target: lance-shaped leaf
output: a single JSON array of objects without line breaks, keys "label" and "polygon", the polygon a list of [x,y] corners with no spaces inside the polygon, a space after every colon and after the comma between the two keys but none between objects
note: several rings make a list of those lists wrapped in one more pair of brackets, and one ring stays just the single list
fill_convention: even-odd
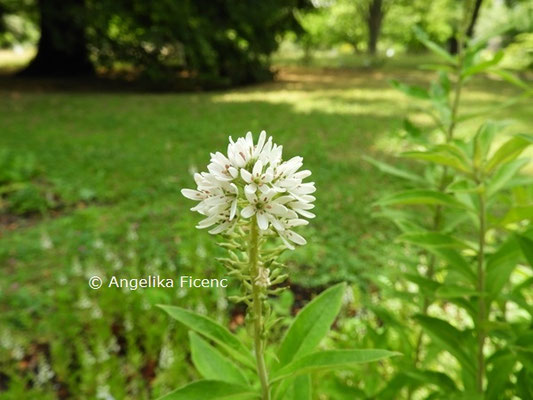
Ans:
[{"label": "lance-shaped leaf", "polygon": [[491,298],[495,298],[499,293],[508,281],[512,272],[516,267],[520,259],[520,248],[515,237],[511,237],[499,247],[497,251],[487,256],[486,271],[486,290]]},{"label": "lance-shaped leaf", "polygon": [[464,342],[461,337],[464,337],[464,332],[462,332],[445,321],[440,319],[423,315],[417,315],[416,318],[425,331],[434,341],[438,343],[448,352],[453,355],[469,375],[475,376],[476,371],[474,361],[464,346]]},{"label": "lance-shaped leaf", "polygon": [[409,180],[420,183],[423,183],[424,181],[421,177],[411,172],[391,165],[374,159],[370,157],[364,157],[364,159],[376,167],[382,172],[391,175],[404,179]]},{"label": "lance-shaped leaf", "polygon": [[523,235],[517,235],[516,237],[522,251],[522,252],[530,266],[533,268],[533,240]]},{"label": "lance-shaped leaf", "polygon": [[499,148],[492,156],[487,163],[485,168],[487,173],[491,173],[493,171],[499,166],[505,163],[512,161],[518,157],[524,150],[527,147],[533,143],[533,137],[528,135],[516,135],[501,146]]},{"label": "lance-shaped leaf", "polygon": [[450,393],[458,391],[458,389],[455,383],[449,376],[444,373],[430,370],[412,369],[404,372],[404,374],[418,382],[424,385],[431,384],[435,385],[449,394]]},{"label": "lance-shaped leaf", "polygon": [[447,145],[442,145],[436,146],[430,150],[426,151],[411,151],[402,153],[401,156],[407,158],[428,161],[453,168],[460,172],[464,173],[468,175],[472,172],[466,155],[456,146],[449,144]]},{"label": "lance-shaped leaf", "polygon": [[518,87],[526,91],[531,92],[532,88],[518,77],[514,74],[506,70],[493,68],[489,71],[503,79],[509,83]]},{"label": "lance-shaped leaf", "polygon": [[474,165],[477,167],[481,166],[488,154],[493,141],[494,135],[498,132],[502,130],[509,125],[508,121],[487,121],[481,125],[476,134],[473,140],[474,148],[474,153],[473,157],[474,161]]},{"label": "lance-shaped leaf", "polygon": [[420,291],[426,295],[433,296],[436,291],[440,288],[441,284],[431,279],[425,278],[417,274],[404,274],[404,277],[409,281],[414,283],[418,286]]},{"label": "lance-shaped leaf", "polygon": [[517,360],[516,356],[508,351],[504,350],[498,352],[492,356],[490,363],[492,367],[487,377],[487,391],[486,400],[497,400],[501,398],[501,395],[504,391],[508,383],[509,383],[510,375]]},{"label": "lance-shaped leaf", "polygon": [[440,287],[435,293],[437,297],[448,299],[458,298],[465,297],[479,296],[479,292],[473,289],[458,285],[450,284],[445,284]]},{"label": "lance-shaped leaf", "polygon": [[403,129],[412,137],[416,139],[420,138],[422,135],[422,130],[412,123],[408,118],[404,118],[403,123]]},{"label": "lance-shaped leaf", "polygon": [[287,364],[296,358],[309,353],[316,347],[329,330],[336,317],[340,310],[345,289],[345,284],[341,283],[326,290],[314,299],[300,311],[288,330],[281,344],[278,355],[281,367]]},{"label": "lance-shaped leaf", "polygon": [[507,213],[504,217],[499,223],[505,224],[523,221],[524,220],[528,220],[533,219],[533,203],[532,205],[518,206],[513,207],[509,209]]},{"label": "lance-shaped leaf", "polygon": [[416,189],[414,190],[409,190],[396,193],[385,197],[377,201],[376,204],[383,206],[398,205],[415,205],[419,204],[430,205],[439,205],[458,208],[467,208],[467,206],[452,196],[448,194],[432,190],[420,190]]},{"label": "lance-shaped leaf", "polygon": [[461,75],[464,78],[486,71],[490,68],[498,64],[502,59],[504,55],[504,51],[500,50],[489,60],[480,62],[476,64],[470,66],[463,71]]},{"label": "lance-shaped leaf", "polygon": [[450,235],[434,232],[427,231],[425,232],[418,232],[406,233],[399,236],[398,240],[418,245],[425,248],[427,247],[448,248],[470,248],[468,244]]},{"label": "lance-shaped leaf", "polygon": [[425,248],[432,253],[435,254],[445,261],[448,268],[460,274],[464,277],[467,282],[475,284],[477,280],[476,274],[473,271],[470,265],[460,253],[460,252],[452,248],[441,247],[431,246],[426,246]]},{"label": "lance-shaped leaf", "polygon": [[311,379],[310,375],[301,375],[294,378],[291,386],[286,394],[283,398],[283,400],[312,400],[312,392]]},{"label": "lance-shaped leaf", "polygon": [[413,97],[426,100],[430,98],[428,91],[420,87],[412,85],[405,84],[395,80],[390,80],[390,84],[395,88],[407,95]]},{"label": "lance-shaped leaf", "polygon": [[453,56],[443,48],[436,43],[430,40],[427,34],[418,26],[414,26],[413,29],[415,35],[420,42],[425,45],[428,49],[442,58],[447,62],[453,65],[457,63],[456,57]]},{"label": "lance-shaped leaf", "polygon": [[191,347],[191,354],[193,363],[203,378],[210,380],[215,380],[240,384],[247,381],[247,379],[241,370],[232,362],[225,357],[217,350],[193,331],[189,331],[189,335]]},{"label": "lance-shaped leaf", "polygon": [[275,382],[286,377],[309,373],[313,371],[335,369],[363,363],[373,362],[400,355],[400,353],[379,349],[359,349],[357,350],[331,350],[315,352],[304,356],[293,361],[273,374],[271,381]]},{"label": "lance-shaped leaf", "polygon": [[530,161],[524,158],[525,159],[517,159],[509,162],[503,165],[498,168],[489,181],[487,187],[487,196],[491,196],[495,194],[507,184],[512,178],[516,176],[521,169]]},{"label": "lance-shaped leaf", "polygon": [[212,380],[200,380],[187,385],[159,398],[158,400],[232,400],[259,399],[260,396],[250,387],[224,382]]},{"label": "lance-shaped leaf", "polygon": [[529,400],[533,399],[533,386],[530,384],[533,380],[533,371],[530,371],[527,367],[523,366],[517,375],[517,381],[516,385],[517,393],[520,399]]},{"label": "lance-shaped leaf", "polygon": [[173,318],[200,334],[215,342],[219,345],[237,360],[255,369],[254,357],[242,342],[227,329],[211,319],[207,317],[179,307],[164,305],[158,305]]}]

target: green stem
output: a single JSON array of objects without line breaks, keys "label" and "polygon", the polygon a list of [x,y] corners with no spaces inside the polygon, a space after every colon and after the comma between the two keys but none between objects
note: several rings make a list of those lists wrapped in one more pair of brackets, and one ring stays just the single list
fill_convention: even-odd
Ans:
[{"label": "green stem", "polygon": [[258,250],[259,245],[258,228],[255,216],[251,222],[250,230],[249,247],[250,276],[252,277],[252,303],[254,334],[254,345],[258,376],[261,382],[262,394],[262,400],[270,400],[270,393],[268,381],[268,375],[264,358],[264,340],[263,336],[264,330],[262,295],[262,288],[256,284],[255,280],[258,275]]},{"label": "green stem", "polygon": [[[460,33],[458,43],[458,61],[454,71],[455,73],[455,81],[451,104],[451,110],[450,123],[445,133],[445,143],[449,143],[453,140],[456,126],[459,106],[461,97],[463,82],[462,75],[462,71],[464,63],[464,37]],[[414,362],[414,366],[417,367],[420,361],[420,355],[422,348],[424,333],[422,329],[419,332],[416,344]],[[442,207],[437,205],[433,218],[432,230],[437,231],[440,229],[442,217]],[[436,258],[433,254],[430,259],[426,273],[426,278],[433,280]],[[448,177],[448,168],[444,167],[441,177],[438,189],[441,192],[445,192],[446,184]],[[430,300],[426,295],[423,298],[422,315],[426,315],[430,304]],[[412,391],[408,390],[408,399],[412,398]]]},{"label": "green stem", "polygon": [[485,362],[484,349],[486,338],[485,326],[486,324],[487,315],[485,296],[485,278],[484,255],[486,228],[486,213],[485,194],[483,189],[479,196],[479,244],[477,270],[477,289],[480,295],[479,302],[479,311],[477,325],[478,344],[477,359],[478,366],[477,373],[477,389],[479,393],[483,394],[484,390]]}]

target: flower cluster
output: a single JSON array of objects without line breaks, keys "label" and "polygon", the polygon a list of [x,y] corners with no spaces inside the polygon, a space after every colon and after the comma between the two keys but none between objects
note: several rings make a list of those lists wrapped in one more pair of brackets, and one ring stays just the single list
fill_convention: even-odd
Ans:
[{"label": "flower cluster", "polygon": [[294,157],[287,161],[282,161],[282,147],[274,144],[271,137],[267,137],[266,132],[262,131],[256,145],[251,133],[234,141],[230,138],[226,156],[219,152],[211,154],[211,161],[207,168],[208,172],[196,173],[194,177],[198,189],[183,189],[182,193],[185,197],[200,202],[192,209],[206,217],[196,227],[201,228],[212,228],[208,231],[213,234],[231,231],[243,219],[254,218],[262,234],[277,234],[289,249],[294,249],[293,243],[301,245],[306,243],[304,238],[291,229],[297,226],[305,225],[309,222],[305,218],[315,217],[309,210],[313,208],[315,197],[311,195],[316,189],[313,182],[302,182],[312,173],[308,170],[299,171],[303,164],[303,157]]}]

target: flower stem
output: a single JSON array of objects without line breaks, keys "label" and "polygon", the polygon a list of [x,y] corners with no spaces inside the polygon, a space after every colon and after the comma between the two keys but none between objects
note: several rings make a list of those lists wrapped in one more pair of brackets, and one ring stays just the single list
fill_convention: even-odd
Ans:
[{"label": "flower stem", "polygon": [[484,390],[485,361],[484,352],[486,337],[485,327],[487,315],[485,296],[485,273],[484,260],[486,225],[486,215],[485,194],[483,190],[479,195],[479,246],[478,253],[477,276],[477,289],[479,293],[479,309],[477,325],[478,345],[477,360],[478,366],[476,379],[477,383],[477,389],[479,393],[483,394]]},{"label": "flower stem", "polygon": [[262,400],[270,400],[270,394],[268,380],[268,375],[264,358],[264,340],[263,335],[264,331],[263,308],[262,300],[261,296],[262,288],[256,284],[255,280],[258,275],[258,256],[259,246],[258,227],[255,215],[250,224],[249,251],[250,276],[252,277],[252,311],[254,334],[254,347],[256,359],[258,377],[260,379],[262,391]]},{"label": "flower stem", "polygon": [[[462,76],[462,72],[464,65],[464,36],[459,33],[457,56],[457,64],[454,70],[455,80],[453,88],[452,97],[450,103],[451,113],[450,122],[445,132],[445,143],[448,144],[454,139],[454,135],[458,120],[458,113],[461,97],[462,87],[464,82]],[[414,361],[414,366],[417,367],[421,360],[421,355],[424,337],[424,333],[421,328],[416,341]],[[436,232],[440,230],[442,218],[442,207],[437,204],[433,217],[433,223],[432,230]],[[441,177],[438,191],[444,194],[448,178],[448,168],[444,166]],[[431,254],[426,273],[426,278],[433,279],[436,261],[436,257]],[[422,314],[426,316],[431,301],[429,297],[425,296],[423,298]],[[413,393],[410,388],[408,391],[408,399],[411,399]]]}]

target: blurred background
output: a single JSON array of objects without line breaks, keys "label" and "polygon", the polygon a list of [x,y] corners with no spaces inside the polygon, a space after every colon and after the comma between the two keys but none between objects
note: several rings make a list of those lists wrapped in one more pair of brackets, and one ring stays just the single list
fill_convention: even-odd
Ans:
[{"label": "blurred background", "polygon": [[[236,330],[243,324],[243,309],[225,300],[238,289],[188,290],[149,289],[134,291],[109,288],[90,290],[86,280],[92,275],[129,277],[192,275],[196,277],[223,277],[225,272],[213,259],[222,253],[211,236],[194,228],[199,218],[189,211],[191,203],[180,195],[180,188],[193,186],[192,172],[205,170],[210,152],[226,149],[228,135],[235,137],[265,129],[284,149],[285,159],[301,154],[317,185],[317,218],[302,232],[310,244],[284,256],[290,268],[291,288],[276,303],[276,311],[283,316],[292,317],[312,296],[335,282],[346,280],[351,286],[342,317],[328,341],[339,347],[380,347],[400,349],[406,339],[389,328],[407,324],[410,298],[384,303],[407,250],[393,241],[397,231],[392,223],[372,217],[372,202],[402,184],[364,161],[363,155],[390,161],[404,146],[405,128],[401,121],[408,113],[417,123],[429,125],[427,118],[411,108],[404,95],[390,87],[391,78],[426,87],[435,75],[428,67],[436,61],[415,38],[412,27],[421,26],[432,40],[453,52],[457,49],[456,33],[462,5],[460,0],[252,0],[151,0],[0,0],[0,399],[152,399],[198,377],[190,364],[186,330],[168,319],[154,304],[171,303],[206,313]],[[502,65],[527,82],[531,80],[533,63],[533,2],[525,0],[477,0],[467,33],[471,39],[492,36],[485,57],[504,50]],[[393,398],[383,392],[386,383],[402,366],[400,359],[387,364],[367,366],[315,380],[323,399]],[[497,75],[472,79],[462,98],[465,114],[500,104],[504,98],[519,95],[518,89]],[[522,101],[492,115],[514,121],[511,132],[525,132],[533,126],[532,105]],[[458,136],[470,136],[479,119],[460,126]]]}]

